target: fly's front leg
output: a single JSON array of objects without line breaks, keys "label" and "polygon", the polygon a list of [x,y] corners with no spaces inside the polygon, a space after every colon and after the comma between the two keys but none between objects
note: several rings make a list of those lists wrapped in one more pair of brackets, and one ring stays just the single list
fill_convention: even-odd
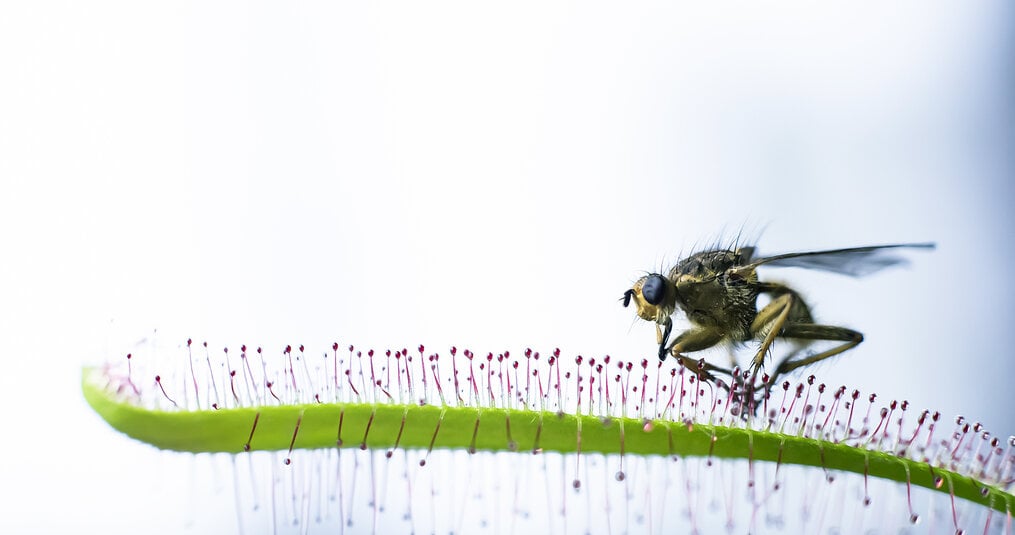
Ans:
[{"label": "fly's front leg", "polygon": [[810,365],[842,353],[859,345],[863,340],[862,333],[848,328],[807,323],[789,323],[784,326],[779,336],[786,338],[792,338],[804,340],[839,341],[844,343],[817,354],[797,359],[788,357],[779,364],[768,384],[775,384],[776,377],[804,366]]},{"label": "fly's front leg", "polygon": [[764,338],[761,345],[752,361],[752,374],[756,374],[764,362],[764,358],[773,342],[777,336],[783,336],[781,332],[786,324],[794,302],[794,294],[786,293],[776,297],[760,311],[752,323],[750,328],[752,335],[756,337],[764,332]]},{"label": "fly's front leg", "polygon": [[[667,353],[666,345],[668,342],[670,334],[672,330],[672,322],[671,318],[667,317],[661,322],[657,322],[655,327],[656,329],[657,344],[659,345],[659,350],[658,354],[660,361],[664,361]],[[661,327],[661,325],[665,326],[665,332]]]},{"label": "fly's front leg", "polygon": [[699,362],[683,354],[687,352],[692,352],[710,348],[721,342],[724,336],[722,330],[716,327],[700,327],[687,330],[677,336],[673,343],[667,350],[672,355],[677,358],[690,370],[700,374],[705,374],[706,378],[714,380],[710,372],[718,372],[726,374],[732,374],[729,370],[706,363],[700,368]]},{"label": "fly's front leg", "polygon": [[733,379],[733,374],[731,370],[716,366],[701,359],[695,360],[685,355],[680,354],[675,356],[684,366],[684,367],[693,372],[698,376],[699,380],[705,380],[714,382],[716,380],[715,373],[729,376]]}]

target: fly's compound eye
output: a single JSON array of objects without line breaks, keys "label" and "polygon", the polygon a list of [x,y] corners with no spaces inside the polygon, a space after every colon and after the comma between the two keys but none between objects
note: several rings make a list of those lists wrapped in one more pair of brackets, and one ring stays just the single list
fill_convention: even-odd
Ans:
[{"label": "fly's compound eye", "polygon": [[642,286],[642,295],[647,303],[654,305],[658,305],[663,302],[665,294],[665,282],[663,277],[657,273],[649,276]]},{"label": "fly's compound eye", "polygon": [[634,290],[629,289],[624,293],[623,300],[623,305],[625,308],[629,306],[630,302],[634,295]]}]

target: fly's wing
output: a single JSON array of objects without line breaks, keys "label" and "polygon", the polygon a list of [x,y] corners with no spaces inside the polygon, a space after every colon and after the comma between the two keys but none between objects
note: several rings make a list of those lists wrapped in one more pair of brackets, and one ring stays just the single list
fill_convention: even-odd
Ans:
[{"label": "fly's wing", "polygon": [[822,270],[855,277],[859,277],[871,274],[888,267],[907,264],[908,260],[894,253],[898,249],[934,249],[935,243],[917,243],[915,244],[894,244],[798,253],[790,253],[757,259],[746,266],[751,269],[763,265],[777,267],[797,267]]}]

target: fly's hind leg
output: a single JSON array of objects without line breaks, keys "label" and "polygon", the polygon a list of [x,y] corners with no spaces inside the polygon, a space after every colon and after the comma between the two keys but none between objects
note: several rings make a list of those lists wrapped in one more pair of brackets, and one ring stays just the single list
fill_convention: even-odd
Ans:
[{"label": "fly's hind leg", "polygon": [[770,380],[768,384],[774,384],[777,377],[804,366],[810,365],[842,353],[859,345],[863,340],[863,334],[857,331],[843,327],[805,323],[789,323],[784,325],[779,335],[780,337],[807,340],[840,341],[844,343],[817,354],[795,359],[791,356],[780,362]]}]

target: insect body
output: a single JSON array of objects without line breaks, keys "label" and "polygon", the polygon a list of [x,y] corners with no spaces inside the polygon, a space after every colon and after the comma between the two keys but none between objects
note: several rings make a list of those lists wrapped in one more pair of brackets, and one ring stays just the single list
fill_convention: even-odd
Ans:
[{"label": "insect body", "polygon": [[[822,340],[842,343],[822,352],[797,359],[795,352],[784,358],[771,375],[770,385],[777,376],[847,351],[862,342],[864,335],[852,329],[815,323],[809,307],[797,292],[783,284],[760,281],[756,272],[759,266],[802,267],[830,271],[853,276],[862,276],[890,266],[905,263],[905,259],[891,253],[900,248],[932,249],[934,243],[886,245],[786,254],[755,259],[753,246],[730,250],[717,249],[697,253],[679,261],[666,275],[654,273],[641,277],[623,296],[624,307],[634,302],[638,317],[656,323],[659,358],[664,361],[668,354],[678,358],[688,367],[711,378],[711,372],[732,373],[726,369],[705,362],[704,369],[684,354],[713,347],[722,342],[745,343],[755,339],[761,343],[750,364],[753,375],[764,365],[764,358],[776,338],[794,339],[803,342]],[[679,307],[693,327],[677,335],[671,343],[672,315]],[[759,311],[756,300],[762,294],[767,294],[772,300]]]}]

